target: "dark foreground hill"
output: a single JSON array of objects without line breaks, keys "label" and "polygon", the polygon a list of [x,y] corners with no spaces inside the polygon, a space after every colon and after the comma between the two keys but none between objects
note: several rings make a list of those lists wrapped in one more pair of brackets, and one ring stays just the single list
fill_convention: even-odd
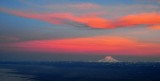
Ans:
[{"label": "dark foreground hill", "polygon": [[88,62],[0,62],[0,81],[9,81],[14,79],[14,81],[160,81],[160,63],[127,63],[123,62],[115,63],[108,63]]}]

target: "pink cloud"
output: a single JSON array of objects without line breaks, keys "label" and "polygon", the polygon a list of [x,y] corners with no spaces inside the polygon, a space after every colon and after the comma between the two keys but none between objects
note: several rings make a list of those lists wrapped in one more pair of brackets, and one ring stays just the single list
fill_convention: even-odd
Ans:
[{"label": "pink cloud", "polygon": [[83,52],[81,53],[87,52],[85,53],[102,54],[121,54],[138,55],[150,55],[159,54],[160,52],[160,45],[158,44],[144,42],[140,42],[134,39],[124,38],[120,37],[102,36],[97,36],[97,37],[79,38],[68,39],[54,40],[42,40],[30,41],[24,42],[12,43],[0,45],[1,48],[3,48],[7,47],[6,51],[7,50],[22,51],[47,52],[56,52],[79,53]]}]

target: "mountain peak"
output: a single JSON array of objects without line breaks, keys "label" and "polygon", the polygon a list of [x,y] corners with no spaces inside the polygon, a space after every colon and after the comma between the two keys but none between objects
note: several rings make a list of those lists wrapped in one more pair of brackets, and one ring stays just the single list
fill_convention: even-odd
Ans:
[{"label": "mountain peak", "polygon": [[111,56],[107,56],[103,59],[97,61],[100,62],[118,62],[120,61],[115,59]]}]

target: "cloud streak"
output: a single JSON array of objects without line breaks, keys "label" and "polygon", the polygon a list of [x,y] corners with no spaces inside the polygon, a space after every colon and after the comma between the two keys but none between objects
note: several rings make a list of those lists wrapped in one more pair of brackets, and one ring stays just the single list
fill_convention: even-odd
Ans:
[{"label": "cloud streak", "polygon": [[21,40],[20,39],[20,38],[12,36],[4,36],[0,35],[0,43],[9,42],[13,42]]}]

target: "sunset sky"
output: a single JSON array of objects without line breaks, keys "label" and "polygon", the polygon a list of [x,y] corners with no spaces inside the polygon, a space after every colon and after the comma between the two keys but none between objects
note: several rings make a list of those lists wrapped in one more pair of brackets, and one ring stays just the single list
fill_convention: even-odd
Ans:
[{"label": "sunset sky", "polygon": [[101,58],[105,56],[113,56],[120,59],[128,61],[135,61],[140,59],[142,61],[160,61],[160,0],[1,0],[0,3],[0,60],[9,60],[22,59],[20,60],[28,59],[33,60],[37,59],[54,60],[88,60],[95,60]]}]

